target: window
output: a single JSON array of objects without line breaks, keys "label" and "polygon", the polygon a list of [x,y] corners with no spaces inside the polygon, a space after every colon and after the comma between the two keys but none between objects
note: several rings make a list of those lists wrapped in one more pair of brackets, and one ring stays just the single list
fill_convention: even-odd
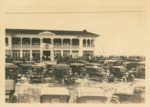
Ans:
[{"label": "window", "polygon": [[12,44],[21,45],[21,39],[19,38],[16,37],[12,38]]},{"label": "window", "polygon": [[8,37],[5,37],[5,45],[8,46]]},{"label": "window", "polygon": [[72,45],[79,45],[79,39],[72,39]]},{"label": "window", "polygon": [[30,45],[30,38],[23,38],[22,40],[22,44],[26,45]]},{"label": "window", "polygon": [[38,38],[32,38],[32,45],[40,45],[40,39]]}]

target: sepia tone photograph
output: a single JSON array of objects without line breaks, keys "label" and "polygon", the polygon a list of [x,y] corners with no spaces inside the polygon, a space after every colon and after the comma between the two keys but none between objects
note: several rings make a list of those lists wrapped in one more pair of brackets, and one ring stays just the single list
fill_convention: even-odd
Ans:
[{"label": "sepia tone photograph", "polygon": [[138,2],[132,3],[126,2],[118,4],[111,2],[102,2],[103,6],[99,1],[91,2],[71,2],[73,3],[65,2],[62,4],[58,2],[27,2],[23,0],[25,2],[20,2],[16,0],[18,2],[6,2],[8,7],[5,8],[5,45],[5,99],[5,103],[43,103],[52,104],[50,103],[81,104],[91,103],[98,104],[145,104],[146,99],[145,95],[146,89],[146,55],[145,50],[146,44],[142,43],[147,39],[143,36],[145,29],[145,13],[144,2]]}]

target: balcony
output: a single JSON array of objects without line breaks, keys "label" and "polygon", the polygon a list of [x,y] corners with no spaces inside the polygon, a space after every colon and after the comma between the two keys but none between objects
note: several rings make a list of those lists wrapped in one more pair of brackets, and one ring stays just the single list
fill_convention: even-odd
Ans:
[{"label": "balcony", "polygon": [[73,50],[74,49],[78,49],[79,47],[79,45],[72,45]]},{"label": "balcony", "polygon": [[71,45],[63,45],[63,48],[66,49],[70,49],[71,47]]},{"label": "balcony", "polygon": [[62,48],[62,45],[54,45],[54,48]]},{"label": "balcony", "polygon": [[22,48],[30,48],[30,44],[22,44]]},{"label": "balcony", "polygon": [[21,48],[21,45],[19,44],[12,44],[12,48]]},{"label": "balcony", "polygon": [[40,45],[32,45],[32,48],[40,48]]}]

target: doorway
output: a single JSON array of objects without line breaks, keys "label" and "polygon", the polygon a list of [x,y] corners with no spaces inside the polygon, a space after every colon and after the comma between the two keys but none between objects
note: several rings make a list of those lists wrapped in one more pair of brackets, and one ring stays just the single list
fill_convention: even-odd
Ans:
[{"label": "doorway", "polygon": [[50,61],[51,59],[51,52],[49,51],[43,51],[43,55],[42,59],[45,61]]}]

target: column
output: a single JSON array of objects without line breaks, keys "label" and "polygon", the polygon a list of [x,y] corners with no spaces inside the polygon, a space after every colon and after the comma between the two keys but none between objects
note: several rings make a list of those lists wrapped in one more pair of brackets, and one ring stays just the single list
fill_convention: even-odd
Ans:
[{"label": "column", "polygon": [[32,60],[32,48],[30,51],[30,60]]},{"label": "column", "polygon": [[40,47],[42,47],[43,43],[43,38],[40,38]]},{"label": "column", "polygon": [[32,48],[32,38],[30,38],[30,48]]},{"label": "column", "polygon": [[54,50],[51,50],[51,61],[54,61]]},{"label": "column", "polygon": [[61,39],[61,48],[63,48],[63,39]]},{"label": "column", "polygon": [[42,61],[43,52],[40,48],[40,61]]},{"label": "column", "polygon": [[21,49],[22,47],[22,36],[20,39]]},{"label": "column", "polygon": [[72,48],[72,39],[70,39],[70,48]]},{"label": "column", "polygon": [[79,40],[79,55],[80,57],[83,56],[83,39],[81,37]]}]

